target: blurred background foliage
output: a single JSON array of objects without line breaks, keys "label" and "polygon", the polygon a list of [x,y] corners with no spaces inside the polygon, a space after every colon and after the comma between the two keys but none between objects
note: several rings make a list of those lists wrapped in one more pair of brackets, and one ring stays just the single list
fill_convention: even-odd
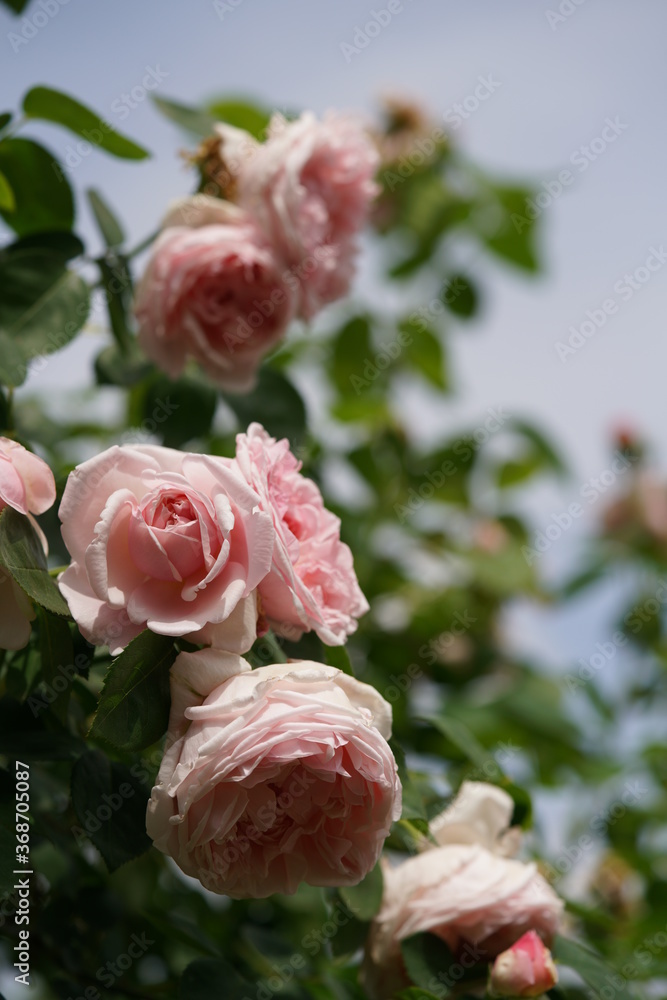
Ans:
[{"label": "blurred background foliage", "polygon": [[[611,447],[632,466],[570,580],[553,585],[540,578],[539,535],[520,513],[522,493],[543,477],[568,477],[568,467],[542,427],[497,408],[483,412],[471,426],[430,428],[428,449],[411,436],[402,413],[400,388],[408,381],[443,396],[456,391],[456,341],[485,300],[474,266],[461,270],[459,248],[464,244],[529,278],[541,269],[537,223],[523,218],[530,191],[470,163],[420,109],[392,101],[375,126],[384,164],[367,252],[383,294],[380,306],[357,295],[328,310],[311,329],[297,328],[262,368],[258,389],[245,397],[219,393],[195,369],[175,383],[154,368],[137,348],[129,305],[144,246],[126,246],[122,205],[109,207],[100,191],[72,191],[65,167],[29,135],[32,120],[48,120],[81,135],[100,132],[99,151],[132,160],[149,154],[71,98],[39,86],[26,95],[21,111],[4,113],[0,138],[0,211],[8,231],[0,271],[0,429],[47,458],[61,491],[74,464],[114,443],[150,442],[222,455],[233,454],[234,434],[252,419],[289,441],[337,514],[371,610],[346,648],[356,676],[375,685],[394,707],[394,738],[405,785],[405,810],[387,846],[405,852],[465,777],[502,784],[516,800],[515,821],[532,828],[531,794],[546,799],[557,842],[539,827],[528,834],[525,849],[568,902],[568,933],[587,941],[622,974],[598,973],[586,984],[566,971],[552,997],[625,996],[664,997],[667,980],[667,767],[664,749],[641,724],[644,713],[666,704],[663,575],[667,569],[667,492],[648,473],[641,443],[625,433]],[[100,732],[87,737],[110,658],[105,650],[93,650],[46,599],[27,649],[0,655],[1,890],[2,958],[10,971],[15,940],[12,862],[14,758],[31,763],[32,839],[31,995],[45,999],[87,996],[161,998],[363,998],[357,979],[360,950],[380,897],[377,874],[347,893],[303,887],[295,896],[236,902],[207,893],[148,845],[142,816],[160,758],[160,742],[142,720],[133,752]],[[506,614],[519,601],[545,606],[578,601],[610,575],[624,581],[628,612],[609,624],[610,641],[589,662],[562,665],[566,680],[514,651]],[[30,365],[38,367],[85,328],[91,299],[106,308],[109,334],[86,391],[60,406],[22,386]],[[193,150],[219,119],[261,135],[269,113],[253,103],[227,97],[196,109],[161,97],[154,105],[175,124],[175,140]],[[192,189],[219,194],[225,181],[195,152]],[[340,664],[340,655],[309,635],[283,652]],[[39,520],[49,539],[53,569],[68,560],[58,531],[57,506]],[[101,823],[94,818],[103,794],[113,795],[124,782],[133,788],[127,804]],[[85,248],[75,231],[77,213],[91,211],[99,227],[99,245]],[[627,662],[625,681],[616,692],[599,682],[604,664],[613,656]],[[254,664],[272,662],[273,648],[261,639],[251,654]],[[146,947],[125,969],[118,962],[134,939]],[[328,933],[337,907],[346,915],[336,935]],[[107,412],[90,405],[103,386]],[[11,528],[2,519],[0,553]]]}]

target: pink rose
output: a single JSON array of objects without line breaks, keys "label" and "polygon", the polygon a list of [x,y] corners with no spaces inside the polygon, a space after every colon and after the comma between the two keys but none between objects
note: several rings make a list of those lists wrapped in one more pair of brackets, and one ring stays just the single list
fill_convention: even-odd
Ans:
[{"label": "pink rose", "polygon": [[244,392],[253,388],[261,358],[281,340],[293,315],[292,293],[280,276],[281,268],[271,249],[251,218],[238,207],[214,198],[198,196],[181,203],[168,215],[136,294],[135,310],[139,326],[139,340],[146,353],[174,379],[180,375],[188,357],[196,359],[214,381],[229,391]]},{"label": "pink rose", "polygon": [[[378,191],[373,179],[379,160],[376,148],[359,123],[349,116],[332,112],[319,122],[311,112],[305,112],[296,121],[288,122],[280,115],[274,116],[269,127],[267,142],[258,145],[251,156],[246,143],[243,157],[238,157],[238,202],[253,214],[290,271],[289,277],[300,289],[299,314],[309,319],[324,305],[343,296],[347,291],[354,272],[355,238],[367,220],[371,201]],[[230,141],[233,152],[238,152],[238,143],[232,134]],[[225,156],[225,131],[222,127],[222,155]]]},{"label": "pink rose", "polygon": [[315,483],[300,474],[301,464],[290,451],[287,439],[276,441],[257,423],[251,423],[246,434],[237,435],[236,461],[245,480],[259,496],[262,509],[271,514],[275,530],[275,539],[272,568],[259,587],[261,610],[271,627],[279,634],[294,640],[307,631],[314,630],[324,642],[330,645],[344,644],[348,635],[355,631],[358,618],[368,610],[368,604],[359,587],[349,547],[340,541],[340,520],[324,507],[322,496]]},{"label": "pink rose", "polygon": [[499,788],[483,783],[465,782],[453,804],[430,824],[432,834],[440,846],[434,847],[425,839],[423,852],[384,872],[384,894],[381,908],[372,926],[364,967],[365,984],[375,998],[392,997],[398,981],[407,983],[400,953],[400,941],[414,934],[427,931],[441,938],[455,955],[471,947],[491,960],[529,930],[534,929],[548,942],[558,929],[564,906],[533,863],[526,863],[503,856],[518,847],[518,836],[509,827],[513,810],[512,798]]},{"label": "pink rose", "polygon": [[45,513],[56,500],[56,488],[53,474],[46,462],[26,449],[18,443],[4,437],[0,437],[0,511],[8,505],[24,515]]},{"label": "pink rose", "polygon": [[558,974],[549,950],[535,931],[531,930],[526,933],[507,950],[498,955],[492,966],[489,983],[489,992],[492,996],[503,997],[539,997],[558,983]]},{"label": "pink rose", "polygon": [[293,893],[302,881],[317,886],[355,886],[377,862],[392,822],[401,816],[401,789],[395,762],[387,741],[391,727],[391,707],[373,688],[328,666],[306,660],[251,669],[247,661],[214,650],[180,654],[172,669],[172,699],[170,739],[148,807],[146,828],[156,847],[173,858],[184,872],[199,879],[207,889],[236,898],[262,898],[276,892]]},{"label": "pink rose", "polygon": [[[44,513],[56,500],[56,490],[54,476],[48,464],[16,442],[0,436],[0,512],[8,506],[29,517],[46,553],[48,549],[45,537],[31,515]],[[35,614],[31,601],[5,570],[0,565],[0,649],[13,650],[21,649],[28,643]]]},{"label": "pink rose", "polygon": [[258,499],[229,460],[153,446],[115,446],[77,467],[68,479],[60,509],[63,537],[73,561],[59,579],[60,587],[84,636],[97,645],[107,643],[115,654],[145,627],[164,635],[181,636],[195,633],[196,642],[220,641],[210,634],[226,623],[232,630],[226,649],[246,651],[255,637],[255,609],[253,592],[270,567],[275,534],[269,516],[258,509]]}]

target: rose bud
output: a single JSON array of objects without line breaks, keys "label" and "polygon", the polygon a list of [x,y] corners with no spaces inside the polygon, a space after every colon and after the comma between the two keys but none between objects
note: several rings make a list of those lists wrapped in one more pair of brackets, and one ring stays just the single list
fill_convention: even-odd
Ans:
[{"label": "rose bud", "polygon": [[495,997],[538,997],[545,993],[558,982],[558,974],[549,950],[535,931],[531,930],[524,934],[512,947],[498,955],[493,964],[490,975],[489,992]]}]

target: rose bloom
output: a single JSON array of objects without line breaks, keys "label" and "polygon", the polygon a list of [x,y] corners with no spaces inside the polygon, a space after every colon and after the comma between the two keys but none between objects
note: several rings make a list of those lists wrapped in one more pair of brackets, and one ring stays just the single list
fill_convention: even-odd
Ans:
[{"label": "rose bloom", "polygon": [[423,852],[384,870],[384,894],[381,908],[372,925],[363,971],[367,988],[375,998],[392,997],[400,982],[409,985],[401,958],[400,941],[414,934],[427,931],[441,938],[456,956],[465,956],[469,947],[475,956],[490,960],[516,942],[527,930],[535,930],[548,944],[558,928],[564,906],[533,863],[526,863],[504,856],[519,846],[519,831],[509,830],[514,800],[497,786],[465,781],[452,805],[429,825],[439,846],[435,847],[425,840]]},{"label": "rose bloom", "polygon": [[173,378],[179,377],[189,356],[198,361],[212,380],[229,391],[245,392],[253,388],[261,358],[281,340],[293,315],[293,293],[280,277],[281,266],[251,217],[233,204],[199,194],[178,204],[165,219],[162,232],[154,244],[149,262],[136,292],[135,311],[139,326],[139,342],[148,355]]},{"label": "rose bloom", "polygon": [[550,952],[536,932],[531,930],[525,934],[509,949],[501,953],[495,960],[491,970],[489,982],[489,991],[492,996],[503,997],[539,997],[553,987],[558,981],[558,974]]},{"label": "rose bloom", "polygon": [[[379,190],[373,180],[379,159],[375,146],[360,124],[353,117],[331,112],[319,122],[311,112],[304,112],[297,120],[288,122],[280,115],[275,115],[269,125],[267,142],[256,146],[254,155],[250,155],[246,144],[243,156],[238,158],[237,196],[239,203],[253,214],[288,268],[286,279],[300,291],[299,315],[309,319],[324,305],[345,295],[354,272],[355,238],[367,220],[371,201]],[[225,153],[225,126],[218,129],[222,139],[222,157]],[[237,152],[238,143],[232,133],[230,140],[232,151]]]},{"label": "rose bloom", "polygon": [[340,539],[340,519],[325,508],[320,491],[314,482],[300,474],[301,464],[290,451],[287,438],[276,442],[259,423],[251,423],[246,434],[237,435],[236,461],[245,479],[259,496],[262,509],[271,514],[275,530],[275,542],[271,571],[260,584],[259,591],[262,614],[277,633],[291,639],[297,639],[306,631],[314,630],[324,642],[330,645],[344,644],[348,635],[356,630],[358,618],[368,611],[368,604],[359,587],[350,550]]},{"label": "rose bloom", "polygon": [[193,653],[181,653],[172,669],[170,739],[148,807],[146,828],[156,847],[173,858],[185,873],[199,879],[207,889],[236,898],[262,898],[276,892],[293,893],[302,881],[317,886],[348,886],[357,884],[376,864],[392,822],[401,816],[401,790],[395,760],[387,742],[391,728],[391,708],[375,689],[331,667],[306,660],[252,669],[243,659],[211,649]]},{"label": "rose bloom", "polygon": [[[255,600],[253,592],[270,567],[275,534],[269,516],[258,509],[258,499],[229,460],[153,446],[115,446],[77,467],[69,477],[60,508],[63,538],[73,561],[59,579],[60,588],[83,635],[94,644],[108,644],[115,655],[146,626],[158,634],[177,636],[190,635],[198,642],[225,641],[227,650],[247,651],[256,636]],[[224,637],[227,625],[233,631]]]},{"label": "rose bloom", "polygon": [[[45,537],[31,515],[44,513],[56,500],[56,490],[54,476],[48,464],[16,442],[0,436],[0,514],[7,506],[30,518],[46,553],[48,549]],[[23,648],[29,641],[32,621],[36,616],[31,602],[24,592],[5,570],[0,566],[0,649],[14,650]]]}]

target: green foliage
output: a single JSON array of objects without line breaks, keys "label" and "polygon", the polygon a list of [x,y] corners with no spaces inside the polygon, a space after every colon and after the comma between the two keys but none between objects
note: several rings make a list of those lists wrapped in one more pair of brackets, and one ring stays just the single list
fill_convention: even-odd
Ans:
[{"label": "green foliage", "polygon": [[339,894],[347,906],[354,914],[359,921],[370,921],[376,914],[380,907],[383,890],[383,879],[381,867],[379,862],[358,885],[351,887],[344,887],[339,889]]},{"label": "green foliage", "polygon": [[54,123],[62,126],[85,139],[93,145],[116,157],[127,159],[145,159],[149,154],[145,149],[120,134],[105,120],[76,100],[68,95],[47,87],[40,86],[32,89],[25,95],[23,102],[23,112],[26,117]]},{"label": "green foliage", "polygon": [[614,982],[614,995],[620,1000],[630,1000],[632,994],[625,987],[624,983],[618,984],[619,975],[592,950],[579,942],[559,935],[554,941],[553,954],[556,961],[574,970],[593,991],[600,993],[609,989],[610,982]]},{"label": "green foliage", "polygon": [[49,355],[67,345],[84,325],[90,306],[90,293],[87,283],[75,271],[67,269],[65,262],[72,253],[75,238],[68,239],[66,234],[55,233],[18,241],[0,254],[0,334],[10,353],[0,364],[0,375],[6,385],[17,386],[24,382],[30,363],[38,357],[44,364]]},{"label": "green foliage", "polygon": [[72,804],[80,826],[71,832],[80,840],[89,839],[100,852],[109,870],[113,871],[148,850],[151,844],[145,829],[145,811],[149,793],[129,767],[109,760],[100,750],[87,750],[76,762],[72,770],[71,785]]},{"label": "green foliage", "polygon": [[[433,986],[434,982],[438,984],[438,995],[443,998],[455,994],[454,989],[447,985],[456,981],[448,974],[453,966],[462,967],[455,956],[441,938],[429,933],[412,935],[401,942],[401,952],[407,973],[414,984],[422,990]],[[486,965],[478,964],[464,970],[463,978],[457,977],[460,982],[483,982],[486,977]]]},{"label": "green foliage", "polygon": [[180,986],[179,1000],[214,1000],[218,997],[222,1000],[243,1000],[252,989],[251,985],[245,980],[224,959],[198,959],[187,967],[183,974]]},{"label": "green foliage", "polygon": [[190,133],[203,138],[211,134],[216,121],[214,114],[200,110],[166,98],[152,95],[153,102],[158,110],[167,118]]},{"label": "green foliage", "polygon": [[161,374],[156,373],[144,380],[136,390],[131,401],[130,423],[143,428],[157,435],[165,446],[178,448],[195,439],[201,439],[209,433],[218,403],[218,394],[203,377],[185,375],[175,382]]},{"label": "green foliage", "polygon": [[58,615],[69,616],[69,610],[56,585],[49,575],[42,545],[29,519],[7,506],[0,514],[0,566],[4,567],[29,597],[42,607]]},{"label": "green foliage", "polygon": [[296,449],[303,440],[306,432],[306,412],[304,402],[295,387],[283,374],[268,367],[263,367],[260,371],[257,385],[250,393],[238,395],[227,392],[223,393],[224,400],[236,416],[240,427],[244,430],[253,420],[258,421],[277,439],[287,437]]},{"label": "green foliage", "polygon": [[121,225],[101,194],[96,189],[88,189],[87,194],[90,206],[101,234],[107,247],[116,248],[122,245],[126,239]]},{"label": "green foliage", "polygon": [[173,639],[146,630],[129,643],[125,649],[110,665],[90,733],[91,737],[102,741],[119,750],[141,750],[155,743],[167,729],[170,702],[169,687],[169,670],[177,655]]},{"label": "green foliage", "polygon": [[20,138],[8,138],[0,141],[0,169],[12,193],[12,206],[1,209],[2,218],[20,236],[52,230],[71,229],[74,219],[74,202],[72,192],[61,166],[45,148],[32,140]]},{"label": "green foliage", "polygon": [[[546,433],[526,420],[485,412],[462,427],[443,414],[455,389],[457,332],[485,303],[481,272],[458,251],[472,242],[483,259],[512,265],[528,276],[539,269],[540,221],[526,219],[529,189],[484,175],[444,140],[424,163],[402,172],[384,162],[375,227],[388,295],[326,311],[312,332],[296,333],[261,367],[257,387],[249,394],[220,393],[194,368],[175,381],[158,372],[138,347],[132,310],[136,257],[152,240],[127,248],[127,204],[109,205],[103,192],[89,189],[87,203],[101,238],[94,259],[74,233],[74,196],[63,170],[48,150],[14,131],[45,120],[81,135],[99,129],[101,150],[132,159],[148,155],[68,96],[39,86],[24,101],[28,122],[1,115],[0,212],[8,228],[0,260],[0,428],[47,457],[61,491],[75,463],[118,442],[152,442],[214,454],[231,454],[234,434],[256,419],[277,439],[285,436],[337,515],[371,610],[344,647],[325,647],[313,632],[294,644],[266,635],[248,654],[254,666],[301,657],[324,661],[374,686],[392,704],[394,751],[403,788],[403,817],[393,826],[387,847],[405,857],[428,840],[428,820],[445,807],[463,779],[489,781],[507,790],[514,802],[513,824],[530,828],[534,797],[538,822],[528,848],[549,867],[557,891],[578,896],[568,907],[575,940],[557,938],[554,956],[586,986],[561,985],[552,995],[582,1000],[585,989],[601,995],[616,973],[634,962],[637,980],[667,976],[667,962],[651,945],[667,924],[664,859],[667,766],[657,731],[635,734],[631,748],[622,735],[652,703],[664,704],[667,635],[662,613],[648,611],[667,569],[667,546],[636,522],[604,530],[570,580],[552,587],[523,555],[536,527],[523,513],[525,491],[550,476],[566,484],[567,464]],[[147,841],[144,811],[162,754],[170,707],[169,670],[183,643],[145,631],[114,659],[105,648],[89,647],[71,620],[54,578],[66,559],[55,507],[39,520],[50,542],[52,572],[30,521],[8,508],[0,516],[0,564],[29,596],[37,613],[28,647],[0,653],[0,888],[11,887],[12,871],[1,863],[10,850],[14,819],[11,762],[17,756],[31,767],[31,839],[37,873],[31,916],[39,1000],[82,995],[102,964],[125,952],[133,933],[149,935],[151,964],[135,963],[113,987],[120,997],[253,997],[263,986],[287,1000],[367,1000],[358,980],[360,955],[381,900],[382,874],[379,865],[359,885],[335,891],[304,886],[293,896],[234,902],[191,887]],[[628,582],[622,620],[608,626],[625,630],[632,646],[614,653],[622,692],[569,663],[570,685],[553,665],[519,655],[506,638],[508,610],[528,603],[561,609],[568,600],[582,601],[613,576]],[[63,403],[59,390],[48,401],[23,386],[28,364],[42,365],[76,336],[88,316],[92,284],[106,312],[107,337],[95,361],[94,377],[119,418],[100,419],[89,410],[92,386]],[[208,137],[216,121],[226,121],[263,139],[269,112],[244,99],[220,98],[195,107],[154,96],[155,108],[195,138]],[[403,1000],[433,1000],[432,979],[454,961],[442,940],[417,934],[401,946],[412,986],[396,994]],[[544,848],[551,796],[559,801],[563,851],[591,837],[585,865],[560,880],[564,852]],[[401,390],[418,384],[442,423],[418,428],[403,410]],[[635,777],[652,791],[614,815],[625,781]],[[473,970],[469,996],[484,988],[487,964]],[[306,386],[315,414],[308,413],[299,388]],[[290,971],[273,991],[276,968]],[[614,987],[619,1000],[637,987]],[[147,967],[159,982],[142,980]]]},{"label": "green foliage", "polygon": [[269,110],[258,106],[254,103],[238,99],[217,100],[208,105],[207,110],[216,121],[225,123],[244,130],[248,132],[261,142],[266,136],[266,131],[271,115]]}]

